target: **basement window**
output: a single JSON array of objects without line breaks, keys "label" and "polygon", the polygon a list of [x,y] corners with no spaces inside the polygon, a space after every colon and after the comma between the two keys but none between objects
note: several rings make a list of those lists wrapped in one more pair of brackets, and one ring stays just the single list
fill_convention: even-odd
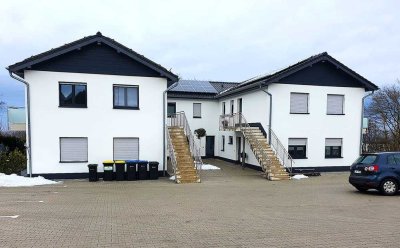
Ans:
[{"label": "basement window", "polygon": [[229,136],[228,143],[229,144],[233,144],[233,136]]},{"label": "basement window", "polygon": [[305,138],[289,138],[289,144],[288,151],[292,158],[295,159],[307,159],[307,139]]},{"label": "basement window", "polygon": [[60,140],[60,162],[63,163],[86,162],[88,161],[88,138],[86,137],[61,137]]},{"label": "basement window", "polygon": [[81,108],[86,108],[87,106],[87,85],[83,83],[59,83],[59,107]]},{"label": "basement window", "polygon": [[225,137],[223,134],[221,137],[221,151],[225,151]]},{"label": "basement window", "polygon": [[342,139],[340,138],[326,138],[325,143],[325,158],[342,158]]}]

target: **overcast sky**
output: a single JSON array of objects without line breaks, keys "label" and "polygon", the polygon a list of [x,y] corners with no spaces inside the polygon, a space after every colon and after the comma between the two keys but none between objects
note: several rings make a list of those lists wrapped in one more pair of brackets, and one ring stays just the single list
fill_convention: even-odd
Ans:
[{"label": "overcast sky", "polygon": [[105,35],[118,41],[178,74],[181,78],[194,79],[237,81],[245,80],[251,77],[280,69],[312,55],[326,51],[340,61],[379,86],[393,82],[400,77],[400,20],[399,15],[400,1],[353,1],[349,0],[337,1],[254,1],[188,1],[66,1],[1,1],[0,9],[0,99],[6,101],[8,105],[23,106],[23,86],[9,77],[5,67],[28,57],[100,31]]}]

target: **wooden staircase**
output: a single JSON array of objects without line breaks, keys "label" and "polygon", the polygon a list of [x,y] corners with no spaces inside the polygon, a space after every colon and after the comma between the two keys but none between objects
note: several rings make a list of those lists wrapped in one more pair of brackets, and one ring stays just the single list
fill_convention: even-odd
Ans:
[{"label": "wooden staircase", "polygon": [[270,146],[267,139],[258,127],[240,127],[240,130],[250,145],[251,149],[265,173],[266,179],[274,181],[285,180],[289,180],[290,176],[283,165],[282,166],[279,159],[276,155],[274,150]]},{"label": "wooden staircase", "polygon": [[196,183],[200,182],[200,178],[197,170],[195,165],[195,161],[190,151],[189,143],[183,127],[175,126],[171,126],[173,127],[168,127],[168,131],[170,136],[174,152],[175,153],[176,167],[175,175],[177,183]]}]

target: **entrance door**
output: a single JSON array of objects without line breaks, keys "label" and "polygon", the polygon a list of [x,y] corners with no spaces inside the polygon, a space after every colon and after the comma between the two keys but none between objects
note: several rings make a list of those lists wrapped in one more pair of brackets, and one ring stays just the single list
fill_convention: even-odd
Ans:
[{"label": "entrance door", "polygon": [[242,149],[241,146],[242,142],[241,141],[241,137],[237,137],[236,139],[237,157],[237,162],[240,163],[241,161],[241,153]]},{"label": "entrance door", "polygon": [[206,136],[206,157],[214,157],[215,143],[215,136]]}]

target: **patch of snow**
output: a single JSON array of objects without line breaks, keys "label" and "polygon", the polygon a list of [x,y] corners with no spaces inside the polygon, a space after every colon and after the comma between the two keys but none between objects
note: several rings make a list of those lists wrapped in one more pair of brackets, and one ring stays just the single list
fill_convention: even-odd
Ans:
[{"label": "patch of snow", "polygon": [[172,176],[168,179],[171,180],[175,180],[175,176]]},{"label": "patch of snow", "polygon": [[1,173],[0,174],[0,187],[25,187],[42,185],[46,185],[57,184],[61,182],[57,182],[49,180],[48,180],[40,176],[38,177],[31,177],[33,178],[27,177],[19,176],[15,174],[8,175]]},{"label": "patch of snow", "polygon": [[216,166],[209,164],[203,164],[201,168],[203,170],[220,170],[220,168]]},{"label": "patch of snow", "polygon": [[293,176],[290,178],[298,180],[307,178],[309,177],[302,174],[298,174],[298,175]]}]

